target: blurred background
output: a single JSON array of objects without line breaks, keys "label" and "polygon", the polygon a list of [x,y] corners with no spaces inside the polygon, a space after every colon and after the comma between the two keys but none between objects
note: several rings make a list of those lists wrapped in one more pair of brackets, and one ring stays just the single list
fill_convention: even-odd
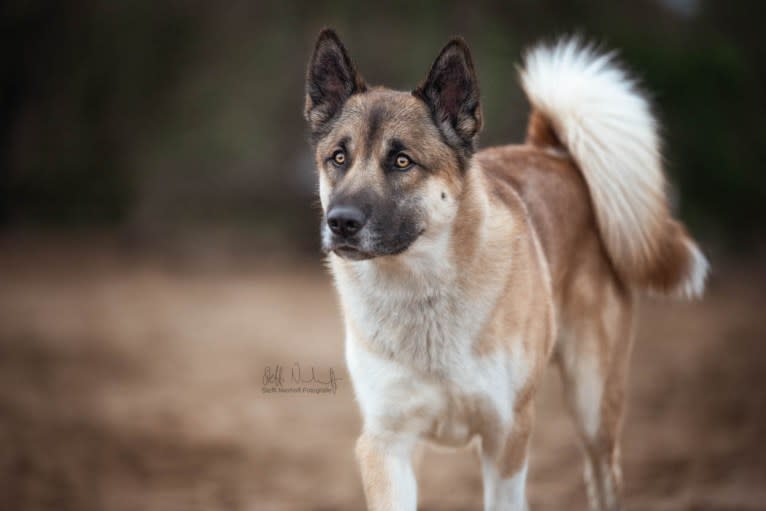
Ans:
[{"label": "blurred background", "polygon": [[[265,368],[298,363],[345,376],[341,325],[329,278],[320,265],[313,161],[302,116],[305,65],[320,27],[336,27],[367,82],[411,90],[423,77],[442,45],[455,33],[467,38],[479,72],[485,120],[481,146],[522,141],[528,110],[513,68],[526,45],[561,34],[582,33],[609,48],[619,48],[622,59],[650,93],[664,129],[665,153],[675,209],[712,258],[713,274],[708,298],[697,304],[646,303],[639,324],[623,455],[629,509],[766,509],[766,392],[763,388],[766,294],[766,38],[763,34],[764,2],[698,0],[441,2],[435,1],[383,2],[136,1],[8,1],[0,4],[0,63],[0,463],[0,509],[360,509],[363,501],[351,451],[359,423],[347,377],[332,395],[271,395],[261,392]],[[541,391],[529,492],[536,508],[584,507],[579,455],[554,374]],[[422,509],[480,509],[479,465],[472,456],[428,452],[420,475]]]}]

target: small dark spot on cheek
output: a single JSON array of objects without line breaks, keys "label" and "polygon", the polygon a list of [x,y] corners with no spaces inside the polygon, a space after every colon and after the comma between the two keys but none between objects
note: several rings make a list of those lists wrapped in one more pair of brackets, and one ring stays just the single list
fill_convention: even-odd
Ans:
[{"label": "small dark spot on cheek", "polygon": [[444,200],[446,200],[446,193],[444,192],[441,193],[441,198]]}]

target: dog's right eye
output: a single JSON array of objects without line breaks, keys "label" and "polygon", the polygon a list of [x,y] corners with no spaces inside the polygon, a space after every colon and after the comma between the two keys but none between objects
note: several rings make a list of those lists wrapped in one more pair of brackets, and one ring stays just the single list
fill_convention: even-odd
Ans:
[{"label": "dog's right eye", "polygon": [[345,165],[346,161],[346,156],[344,151],[342,150],[338,150],[333,153],[331,160],[335,166],[341,167],[341,166]]}]

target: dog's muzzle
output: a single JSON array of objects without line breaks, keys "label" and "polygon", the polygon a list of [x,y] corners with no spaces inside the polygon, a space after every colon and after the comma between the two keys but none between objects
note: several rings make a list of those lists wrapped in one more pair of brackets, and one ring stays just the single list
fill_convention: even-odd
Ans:
[{"label": "dog's muzzle", "polygon": [[349,205],[335,205],[329,210],[326,216],[326,224],[330,231],[329,242],[325,247],[326,251],[331,251],[346,259],[355,260],[367,259],[374,256],[361,250],[360,243],[360,234],[367,222],[369,216],[358,207]]}]

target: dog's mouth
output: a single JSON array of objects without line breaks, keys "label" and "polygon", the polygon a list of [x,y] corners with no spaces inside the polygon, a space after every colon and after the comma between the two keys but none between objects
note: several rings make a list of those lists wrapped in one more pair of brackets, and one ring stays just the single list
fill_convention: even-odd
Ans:
[{"label": "dog's mouth", "polygon": [[363,251],[355,246],[346,244],[341,244],[331,248],[330,250],[340,257],[344,259],[355,261],[370,259],[376,256],[374,254]]},{"label": "dog's mouth", "polygon": [[412,235],[400,239],[393,243],[388,243],[384,245],[373,244],[371,248],[362,248],[363,244],[358,243],[354,240],[331,240],[328,246],[324,249],[326,253],[332,252],[344,259],[352,261],[358,261],[372,259],[377,257],[390,256],[396,256],[406,251],[426,230],[421,228],[414,236]]}]

